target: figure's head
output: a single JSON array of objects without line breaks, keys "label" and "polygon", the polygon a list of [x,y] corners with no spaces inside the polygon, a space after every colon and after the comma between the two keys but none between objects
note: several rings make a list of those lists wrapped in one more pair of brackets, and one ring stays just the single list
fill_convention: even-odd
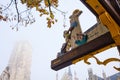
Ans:
[{"label": "figure's head", "polygon": [[71,19],[73,17],[79,17],[81,15],[82,11],[78,9],[75,9],[72,14],[69,18]]},{"label": "figure's head", "polygon": [[75,10],[74,10],[72,14],[74,15],[78,15],[78,16],[83,12],[81,10],[77,9]]}]

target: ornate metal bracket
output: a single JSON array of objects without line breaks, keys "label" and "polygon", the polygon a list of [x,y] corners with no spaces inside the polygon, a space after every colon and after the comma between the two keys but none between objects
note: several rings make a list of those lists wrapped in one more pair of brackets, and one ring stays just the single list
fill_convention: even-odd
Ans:
[{"label": "ornate metal bracket", "polygon": [[[93,56],[92,57],[96,60],[97,64],[102,65],[106,65],[111,62],[113,61],[117,61],[120,62],[120,59],[116,58],[109,58],[103,61],[103,62],[98,59],[97,57]],[[88,57],[84,59],[84,61],[86,64],[90,64],[92,63],[88,62],[88,59],[91,57]],[[120,68],[113,66],[113,68],[119,71],[120,71]]]}]

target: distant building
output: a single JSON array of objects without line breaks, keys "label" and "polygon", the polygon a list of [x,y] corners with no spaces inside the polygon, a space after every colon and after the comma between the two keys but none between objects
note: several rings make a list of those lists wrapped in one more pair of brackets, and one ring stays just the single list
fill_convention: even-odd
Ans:
[{"label": "distant building", "polygon": [[8,65],[2,73],[0,77],[0,80],[30,80],[30,76],[31,72],[30,73],[31,66],[32,52],[32,48],[30,44],[26,41],[22,41],[24,42],[18,42],[13,50],[12,54],[11,55],[10,59],[8,63]]},{"label": "distant building", "polygon": [[65,72],[61,79],[62,80],[72,80],[72,76],[71,69],[72,68],[68,67],[68,72]]},{"label": "distant building", "polygon": [[[70,66],[68,68],[68,72],[65,71],[65,72],[62,77],[61,80],[79,80],[76,75],[76,72],[74,72],[74,77],[73,77]],[[58,80],[58,79],[57,78],[57,80]]]},{"label": "distant building", "polygon": [[0,76],[0,80],[10,80],[10,76],[9,67],[7,66],[3,72],[2,72]]},{"label": "distant building", "polygon": [[79,78],[77,76],[76,72],[74,70],[74,80],[79,80]]},{"label": "distant building", "polygon": [[110,80],[120,80],[120,72],[118,73],[117,73],[111,76],[109,76]]},{"label": "distant building", "polygon": [[102,76],[103,74],[103,79],[106,80],[107,80],[107,78],[105,72],[103,70]]},{"label": "distant building", "polygon": [[116,79],[119,80],[120,80],[120,76]]},{"label": "distant building", "polygon": [[93,73],[92,69],[90,69],[92,68],[88,69],[88,76],[89,74],[88,80],[120,80],[120,72],[108,77],[106,77],[106,75],[104,71],[103,71],[102,75],[103,73],[103,78],[100,77],[94,74]]},{"label": "distant building", "polygon": [[92,69],[90,69],[92,68],[88,69],[88,79],[90,80],[94,80],[94,77]]},{"label": "distant building", "polygon": [[[107,77],[105,72],[103,70],[102,74],[102,78],[93,73],[92,68],[89,68],[88,71],[88,79],[86,77],[86,80],[116,80],[120,80],[120,72],[115,74],[111,76],[109,76]],[[80,79],[75,75],[77,75],[75,71],[74,70],[74,75],[72,75],[71,69],[72,68],[68,67],[68,71],[65,71],[65,72],[60,80],[78,80]],[[56,80],[59,80],[58,77],[58,72],[56,75]]]}]

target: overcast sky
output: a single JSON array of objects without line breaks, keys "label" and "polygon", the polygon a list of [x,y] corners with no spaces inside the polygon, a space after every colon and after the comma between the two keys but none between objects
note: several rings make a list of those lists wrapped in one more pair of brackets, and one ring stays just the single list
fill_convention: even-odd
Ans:
[{"label": "overcast sky", "polygon": [[[69,17],[72,13],[73,10],[78,9],[82,10],[83,12],[79,18],[82,28],[83,32],[90,28],[90,27],[96,23],[96,19],[94,15],[78,0],[69,0],[69,3],[68,0],[59,0],[60,3],[58,9],[63,11],[66,12],[66,23],[67,27],[64,28],[63,26],[63,22],[64,18],[62,14],[54,9],[56,17],[58,20],[58,22],[53,25],[51,29],[47,28],[46,22],[46,18],[43,16],[44,17],[39,17],[39,14],[36,12],[34,12],[34,16],[36,17],[36,21],[34,24],[30,25],[27,27],[19,27],[19,31],[15,32],[17,31],[11,30],[11,29],[8,24],[4,22],[0,22],[0,64],[0,73],[3,71],[6,66],[7,66],[10,55],[12,52],[16,43],[16,42],[20,41],[25,40],[29,41],[32,46],[33,50],[32,57],[31,78],[31,80],[55,80],[56,74],[57,72],[59,76],[60,79],[64,73],[67,69],[67,68],[62,69],[58,71],[56,71],[52,70],[50,66],[51,64],[51,60],[55,59],[57,54],[57,52],[59,52],[61,47],[65,40],[64,41],[63,35],[63,31],[69,28],[70,23],[69,22]],[[81,61],[71,66],[72,72],[76,71],[79,80],[86,80],[87,77],[88,79],[88,71],[87,73],[88,68],[92,68],[93,69],[93,73],[99,75],[97,76],[102,76],[102,71],[106,72],[106,75],[109,76],[113,74],[119,72],[114,69],[113,68],[114,65],[118,67],[119,65],[119,63],[115,62],[114,63],[112,62],[110,63],[106,66],[96,64],[95,60],[92,58],[88,60],[93,64],[89,65],[86,64],[82,61]],[[112,48],[97,55],[97,58],[98,56],[101,61],[110,57],[118,57],[119,59],[119,55],[118,52],[116,48]],[[2,2],[4,1],[0,0],[0,2]]]}]

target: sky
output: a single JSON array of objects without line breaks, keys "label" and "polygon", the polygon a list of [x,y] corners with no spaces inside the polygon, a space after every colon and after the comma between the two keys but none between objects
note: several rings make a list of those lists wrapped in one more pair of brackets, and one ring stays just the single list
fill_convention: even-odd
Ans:
[{"label": "sky", "polygon": [[[58,22],[54,24],[51,28],[47,28],[46,20],[45,16],[41,17],[40,18],[38,12],[33,11],[33,13],[36,19],[36,22],[31,25],[29,25],[26,27],[21,26],[19,27],[19,31],[15,31],[10,28],[8,23],[0,21],[0,45],[1,43],[0,50],[0,73],[2,72],[7,65],[9,60],[9,58],[13,50],[16,43],[16,42],[21,41],[27,40],[32,46],[33,51],[32,56],[31,75],[31,80],[54,80],[56,79],[56,75],[58,72],[59,80],[61,80],[60,79],[66,70],[68,70],[68,68],[67,67],[58,71],[55,71],[51,69],[51,60],[55,59],[57,54],[60,50],[62,45],[65,41],[63,37],[63,31],[68,29],[70,24],[69,21],[69,17],[75,9],[79,9],[83,11],[83,12],[79,18],[82,28],[83,32],[90,28],[90,27],[96,23],[96,19],[94,15],[78,0],[69,0],[69,3],[68,0],[59,0],[59,5],[58,9],[62,11],[66,12],[66,19],[65,21],[66,27],[63,27],[64,19],[62,13],[54,9],[51,10],[55,11],[55,14],[57,16],[55,16],[58,20]],[[71,69],[74,74],[74,72],[75,70],[79,79],[80,80],[86,80],[87,77],[88,79],[88,69],[91,68],[93,69],[93,73],[101,77],[102,77],[102,73],[103,71],[106,72],[106,75],[109,76],[113,74],[119,72],[114,69],[113,70],[113,66],[117,66],[116,67],[120,66],[120,63],[114,62],[112,62],[106,65],[107,66],[102,65],[98,65],[93,58],[88,59],[91,63],[91,65],[88,65],[81,61],[73,65],[71,65]],[[96,55],[100,60],[104,60],[110,57],[115,57],[119,58],[120,57],[118,52],[116,48],[112,48],[108,50],[107,50]],[[4,2],[1,0],[0,0],[0,2]]]}]

